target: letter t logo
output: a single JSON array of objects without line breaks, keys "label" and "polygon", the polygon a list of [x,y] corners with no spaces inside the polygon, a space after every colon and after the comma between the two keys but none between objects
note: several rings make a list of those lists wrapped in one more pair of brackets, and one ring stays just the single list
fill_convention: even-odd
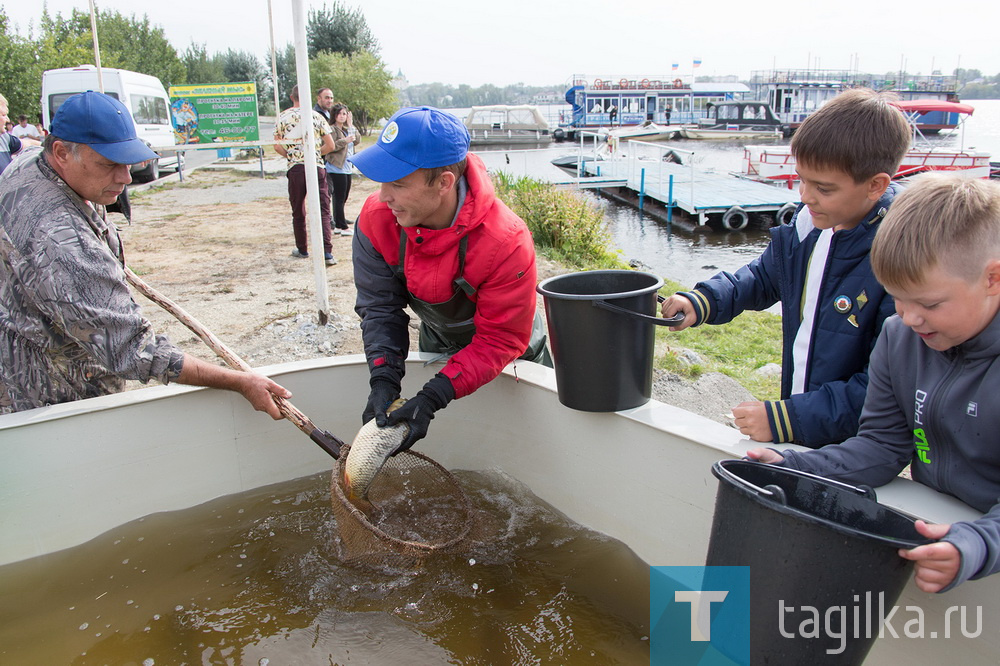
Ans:
[{"label": "letter t logo", "polygon": [[711,603],[723,601],[728,596],[728,591],[676,590],[673,599],[678,602],[686,602],[691,604],[691,642],[702,642],[711,640],[711,618],[710,613]]}]

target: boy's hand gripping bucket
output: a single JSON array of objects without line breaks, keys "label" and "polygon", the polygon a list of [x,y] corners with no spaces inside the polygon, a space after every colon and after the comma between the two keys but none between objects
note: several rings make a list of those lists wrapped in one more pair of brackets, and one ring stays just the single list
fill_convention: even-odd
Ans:
[{"label": "boy's hand gripping bucket", "polygon": [[[914,519],[877,502],[872,488],[856,487],[802,472],[752,461],[724,460],[714,464],[711,472],[720,480],[707,559],[708,566],[750,566],[751,602],[749,625],[752,664],[861,664],[881,629],[880,609],[891,609],[910,577],[913,563],[898,556],[898,548],[912,548],[927,542],[914,528]],[[818,622],[809,636],[801,636],[800,628],[815,616],[818,611]]]},{"label": "boy's hand gripping bucket", "polygon": [[683,320],[683,316],[667,319],[657,317],[657,292],[663,285],[662,279],[650,273],[626,270],[597,270],[573,273],[550,278],[540,283],[537,288],[544,298],[549,335],[560,402],[568,407],[584,411],[609,412],[639,407],[650,399],[652,387],[652,367],[656,325],[674,325]]}]

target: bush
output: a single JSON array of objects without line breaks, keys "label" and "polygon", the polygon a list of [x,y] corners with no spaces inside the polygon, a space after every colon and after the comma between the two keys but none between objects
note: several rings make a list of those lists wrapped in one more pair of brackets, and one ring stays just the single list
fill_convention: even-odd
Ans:
[{"label": "bush", "polygon": [[553,260],[575,268],[587,269],[606,268],[622,268],[626,265],[613,245],[605,223],[604,214],[598,207],[575,192],[559,189],[552,185],[527,177],[516,177],[500,172],[493,176],[497,196],[525,221],[533,235],[536,250]]}]

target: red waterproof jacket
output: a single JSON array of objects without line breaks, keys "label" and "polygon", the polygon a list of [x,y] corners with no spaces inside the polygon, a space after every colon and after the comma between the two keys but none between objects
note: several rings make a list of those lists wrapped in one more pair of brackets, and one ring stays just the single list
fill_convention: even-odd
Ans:
[{"label": "red waterproof jacket", "polygon": [[[466,172],[467,192],[454,224],[447,229],[400,228],[388,207],[373,193],[364,204],[356,226],[353,251],[355,280],[358,294],[356,310],[360,316],[366,355],[370,362],[389,353],[405,359],[408,348],[407,290],[419,299],[433,304],[445,301],[453,296],[458,269],[459,240],[469,237],[463,277],[477,291],[469,297],[477,304],[474,317],[475,333],[471,343],[452,356],[441,372],[451,380],[457,398],[468,395],[497,376],[506,365],[526,352],[536,308],[536,268],[533,242],[526,224],[495,196],[495,190],[481,159],[469,153]],[[400,231],[407,235],[404,268],[406,285],[395,276],[393,267],[399,264]]]}]

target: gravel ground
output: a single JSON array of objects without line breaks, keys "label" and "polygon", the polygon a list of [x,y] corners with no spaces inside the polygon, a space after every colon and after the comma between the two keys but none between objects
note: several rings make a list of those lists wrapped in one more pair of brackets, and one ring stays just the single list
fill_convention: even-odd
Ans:
[{"label": "gravel ground", "polygon": [[[360,353],[363,349],[357,317],[353,310],[355,294],[350,256],[350,238],[334,236],[334,254],[339,264],[325,269],[329,294],[328,324],[319,325],[313,261],[291,258],[292,241],[285,178],[272,175],[264,179],[239,172],[199,170],[185,175],[185,182],[150,188],[133,194],[133,223],[129,225],[118,215],[114,221],[122,226],[128,264],[148,283],[187,310],[253,366],[339,354]],[[726,376],[710,372],[693,383],[671,373],[656,370],[652,397],[725,424],[731,407],[752,397],[746,389]],[[163,310],[136,296],[158,332],[166,332],[183,350],[207,359],[213,356],[200,340]],[[366,196],[376,190],[372,182],[356,177],[346,211],[351,220],[357,215]],[[559,265],[540,258],[539,279],[568,272]],[[411,321],[412,349],[416,348],[416,328]]]}]

